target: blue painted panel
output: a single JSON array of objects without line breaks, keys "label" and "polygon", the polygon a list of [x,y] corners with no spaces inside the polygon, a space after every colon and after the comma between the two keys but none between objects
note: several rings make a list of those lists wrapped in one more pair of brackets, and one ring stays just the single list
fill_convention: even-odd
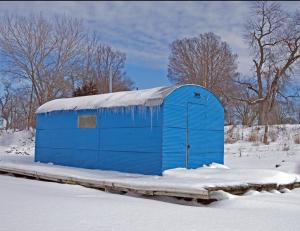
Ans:
[{"label": "blue painted panel", "polygon": [[[223,162],[223,107],[214,95],[202,87],[194,86],[184,86],[177,89],[165,98],[163,106],[152,109],[145,107],[137,107],[129,108],[70,111],[56,112],[37,115],[36,160],[71,166],[114,170],[147,174],[160,174],[163,169],[185,166],[186,130],[187,111],[188,103],[201,104],[202,109],[196,108],[197,113],[189,118],[189,138],[191,146],[190,167],[195,167],[202,163]],[[97,114],[97,128],[77,128],[78,114]],[[195,96],[195,92],[200,93],[200,97]],[[211,133],[218,130],[219,133]]]},{"label": "blue painted panel", "polygon": [[[147,174],[161,174],[161,145],[162,141],[161,118],[162,113],[159,108],[152,110],[148,108],[144,110],[136,110],[134,117],[130,114],[119,113],[115,111],[105,112],[105,118],[102,110],[84,110],[73,112],[55,112],[47,114],[41,114],[37,115],[38,123],[36,145],[36,161],[47,162],[51,162],[55,164],[87,168],[93,168],[108,169],[129,172],[137,172]],[[77,128],[78,115],[83,114],[97,114],[97,128]],[[100,150],[107,154],[99,157]],[[106,162],[102,163],[102,157]],[[125,167],[122,163],[128,163]],[[103,136],[100,138],[100,131]]]},{"label": "blue painted panel", "polygon": [[[190,85],[186,86],[183,86],[178,88],[165,98],[164,103],[167,104],[175,104],[185,106],[187,102],[199,104],[208,105],[217,100],[218,102],[218,99],[210,92],[204,88],[199,86],[195,86]],[[196,94],[193,93],[200,93],[200,97],[194,95]]]},{"label": "blue painted panel", "polygon": [[66,148],[85,149],[98,150],[99,142],[99,129],[79,128],[74,129],[48,129],[44,130],[38,129],[38,134],[37,147],[60,148]]},{"label": "blue painted panel", "polygon": [[53,112],[45,114],[37,114],[36,117],[36,128],[39,129],[68,129],[75,128],[77,125],[77,113],[65,111],[63,112]]},{"label": "blue painted panel", "polygon": [[[186,118],[188,115],[189,145],[190,143],[189,156],[189,167],[195,167],[203,164],[207,164],[212,162],[223,163],[224,143],[223,125],[224,117],[224,110],[219,100],[210,92],[204,88],[197,86],[184,86],[177,89],[165,98],[163,112],[163,170],[176,167],[185,167],[186,143],[186,130],[181,128],[186,128],[187,123]],[[195,95],[195,92],[200,93],[200,97]],[[173,127],[175,128],[169,131],[169,127]]]},{"label": "blue painted panel", "polygon": [[[97,116],[97,127],[99,127],[99,122],[100,124],[98,113],[96,110],[81,110],[77,111],[57,111],[48,113],[38,114],[36,116],[36,128],[39,129],[73,129],[78,127],[78,116],[81,115],[92,114],[96,114]],[[93,129],[95,128],[91,128],[89,129]]]},{"label": "blue painted panel", "polygon": [[188,167],[191,168],[196,168],[201,167],[205,164],[206,165],[213,163],[218,163],[223,164],[224,162],[224,156],[223,152],[220,152],[216,153],[200,153],[196,155],[195,154],[190,156],[189,155]]},{"label": "blue painted panel", "polygon": [[170,168],[181,167],[185,167],[186,139],[186,129],[184,128],[164,128],[163,133],[163,168],[164,170]]},{"label": "blue painted panel", "polygon": [[163,164],[162,167],[163,171],[169,169],[181,167],[185,167],[186,166],[185,163],[186,161],[185,152],[164,152]]},{"label": "blue painted panel", "polygon": [[98,152],[97,150],[88,150],[84,149],[80,150],[68,149],[62,148],[64,149],[52,148],[37,148],[36,150],[35,161],[39,161],[45,163],[53,163],[53,164],[69,166],[85,168],[89,168],[93,169],[99,167]]},{"label": "blue painted panel", "polygon": [[221,110],[219,114],[213,114],[214,110],[207,109],[208,107],[206,106],[192,103],[188,103],[188,142],[190,146],[188,156],[188,168],[195,168],[200,166],[214,162],[223,163],[223,159],[220,159],[220,153],[223,157],[224,144],[223,119],[223,114]]},{"label": "blue painted panel", "polygon": [[116,151],[149,152],[161,152],[161,136],[162,136],[160,127],[146,127],[144,128],[117,128],[101,129],[100,150]]},{"label": "blue painted panel", "polygon": [[[55,146],[55,142],[56,138],[57,138],[53,132],[54,131],[61,134],[59,130],[54,130],[46,129],[48,130],[42,129],[37,129],[36,140],[37,138],[36,143],[37,147],[47,147],[51,148]],[[60,142],[63,143],[64,143],[64,140],[60,139]]]},{"label": "blue painted panel", "polygon": [[100,156],[100,168],[106,170],[111,170],[127,172],[132,173],[150,174],[157,175],[161,175],[161,153],[157,152],[158,153],[130,152],[121,152],[105,151],[101,151]]},{"label": "blue painted panel", "polygon": [[186,138],[186,129],[184,128],[164,128],[163,135],[163,148],[164,152],[170,152],[168,153],[175,152],[184,152],[185,154]]},{"label": "blue painted panel", "polygon": [[160,127],[162,122],[161,118],[162,114],[161,107],[154,107],[152,108],[148,107],[144,107],[139,107],[120,108],[112,109],[102,109],[99,113],[101,117],[101,128],[110,128],[131,127]]},{"label": "blue painted panel", "polygon": [[42,144],[43,140],[41,136],[40,131],[39,129],[36,129],[35,138],[35,147],[42,147]]},{"label": "blue painted panel", "polygon": [[188,112],[189,128],[205,130],[219,130],[219,131],[223,130],[224,124],[223,111],[222,109],[221,111],[219,107],[215,108],[211,108],[211,107],[205,105],[201,105],[192,103],[188,103]]},{"label": "blue painted panel", "polygon": [[76,128],[74,133],[75,139],[75,147],[78,149],[83,149],[98,150],[99,148],[99,143],[100,137],[99,133],[100,133],[99,129],[83,128],[78,128],[77,130]]},{"label": "blue painted panel", "polygon": [[190,147],[189,152],[190,156],[194,154],[201,153],[205,153],[222,152],[224,148],[224,135],[222,131],[209,131],[195,130],[189,129],[189,143]]},{"label": "blue painted panel", "polygon": [[186,105],[182,106],[183,105],[169,104],[165,104],[164,107],[163,111],[164,113],[164,121],[163,126],[166,127],[187,128],[186,127]]},{"label": "blue painted panel", "polygon": [[188,103],[188,126],[189,130],[193,128],[198,129],[206,129],[206,126],[209,121],[208,116],[209,112],[206,110],[207,106],[205,105],[198,104],[192,103]]}]

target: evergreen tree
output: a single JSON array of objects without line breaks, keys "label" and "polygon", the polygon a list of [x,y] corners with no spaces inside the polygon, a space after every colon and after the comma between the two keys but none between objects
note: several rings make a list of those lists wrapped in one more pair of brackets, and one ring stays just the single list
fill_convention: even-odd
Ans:
[{"label": "evergreen tree", "polygon": [[99,94],[99,91],[97,85],[92,81],[87,81],[87,82],[80,87],[79,87],[73,92],[73,96],[76,97],[81,96],[94,95]]}]

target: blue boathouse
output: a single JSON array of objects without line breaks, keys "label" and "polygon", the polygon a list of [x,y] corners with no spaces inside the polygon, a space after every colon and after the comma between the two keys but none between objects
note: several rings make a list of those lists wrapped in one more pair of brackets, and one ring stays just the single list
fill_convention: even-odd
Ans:
[{"label": "blue boathouse", "polygon": [[181,85],[183,86],[161,87],[143,90],[128,91],[80,97],[59,99],[50,101],[39,107],[36,113],[36,137],[35,160],[39,162],[93,169],[111,170],[134,173],[161,175],[164,170],[178,167],[195,168],[214,162],[223,164],[224,158],[224,113],[223,106],[215,95],[204,87],[197,85]]}]

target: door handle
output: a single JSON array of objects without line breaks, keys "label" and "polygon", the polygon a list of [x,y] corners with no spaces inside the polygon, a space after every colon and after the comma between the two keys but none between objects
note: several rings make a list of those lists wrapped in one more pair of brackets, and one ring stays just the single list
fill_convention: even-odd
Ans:
[{"label": "door handle", "polygon": [[187,146],[188,150],[190,147],[189,143]]}]

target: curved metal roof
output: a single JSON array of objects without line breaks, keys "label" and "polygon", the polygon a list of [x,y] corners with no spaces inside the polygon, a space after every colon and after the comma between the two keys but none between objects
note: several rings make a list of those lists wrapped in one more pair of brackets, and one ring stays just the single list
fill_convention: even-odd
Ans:
[{"label": "curved metal roof", "polygon": [[111,93],[102,94],[87,96],[68,98],[56,99],[48,102],[42,105],[37,109],[36,113],[45,113],[54,111],[69,110],[97,109],[104,108],[124,107],[133,106],[158,106],[162,104],[165,97],[180,86],[171,86],[169,87],[158,87],[149,89],[141,90],[126,91]]}]

